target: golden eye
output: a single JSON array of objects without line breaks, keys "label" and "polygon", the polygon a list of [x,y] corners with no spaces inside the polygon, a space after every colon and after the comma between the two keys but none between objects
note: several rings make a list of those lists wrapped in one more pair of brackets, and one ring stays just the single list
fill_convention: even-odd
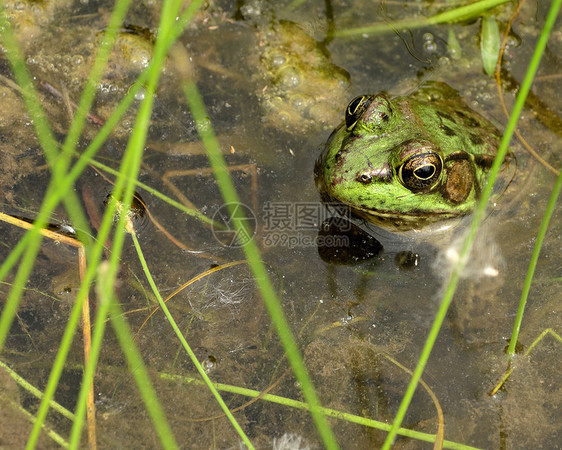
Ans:
[{"label": "golden eye", "polygon": [[422,152],[424,153],[413,154],[406,159],[401,165],[398,170],[398,176],[403,185],[413,192],[428,192],[434,187],[439,180],[443,166],[442,158],[437,154],[433,152]]},{"label": "golden eye", "polygon": [[352,100],[349,104],[346,110],[345,119],[346,127],[348,131],[351,131],[363,114],[373,100],[373,96],[359,96]]}]

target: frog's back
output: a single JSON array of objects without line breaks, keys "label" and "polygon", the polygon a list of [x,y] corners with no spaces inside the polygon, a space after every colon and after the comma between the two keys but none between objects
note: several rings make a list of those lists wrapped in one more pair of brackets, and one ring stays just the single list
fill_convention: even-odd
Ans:
[{"label": "frog's back", "polygon": [[493,158],[497,151],[501,134],[496,126],[484,117],[469,108],[457,91],[444,82],[431,81],[425,83],[417,90],[403,99],[410,101],[417,115],[423,123],[423,127],[432,138],[440,140],[447,151],[462,150],[474,155],[486,155]]}]

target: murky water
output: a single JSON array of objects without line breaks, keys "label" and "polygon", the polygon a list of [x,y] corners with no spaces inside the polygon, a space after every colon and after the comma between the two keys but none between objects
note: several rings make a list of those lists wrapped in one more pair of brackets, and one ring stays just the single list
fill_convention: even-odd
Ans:
[{"label": "murky water", "polygon": [[[316,237],[326,213],[315,187],[312,172],[315,161],[332,129],[343,119],[346,103],[357,95],[385,91],[395,95],[408,93],[424,79],[443,80],[458,90],[466,101],[500,126],[505,123],[493,81],[481,71],[478,42],[479,21],[414,30],[391,29],[391,22],[439,11],[405,2],[337,1],[294,5],[256,1],[209,6],[180,38],[198,82],[242,201],[255,218],[257,241],[324,407],[385,422],[391,422],[410,378],[394,361],[413,371],[436,312],[449,266],[437,241],[402,239],[372,227],[369,232],[385,246],[383,252],[360,264],[328,263],[319,256]],[[515,142],[518,173],[479,234],[471,269],[490,262],[500,271],[498,276],[485,278],[467,271],[460,285],[423,377],[444,411],[446,440],[482,448],[558,448],[560,440],[559,342],[547,335],[528,356],[517,358],[509,381],[495,397],[488,395],[506,369],[505,355],[531,251],[555,176],[532,160]],[[184,289],[168,302],[176,321],[213,381],[301,400],[301,396],[247,265],[241,264],[210,274]],[[130,241],[123,254],[118,295],[178,442],[185,448],[238,446],[239,439],[207,389],[186,380],[198,377],[161,311],[145,321],[156,305]],[[170,57],[158,94],[139,180],[181,202],[190,201],[209,217],[221,218],[223,203],[181,93],[180,62]],[[45,240],[1,359],[39,389],[44,388],[79,282],[76,250]],[[77,101],[85,82],[84,71],[107,13],[90,5],[60,5],[32,34],[24,49],[31,73],[59,90],[58,96],[43,89],[40,94],[56,133],[63,137],[69,122],[69,100]],[[163,297],[213,265],[244,258],[240,249],[227,244],[232,236],[213,230],[147,192],[138,190],[158,223],[146,219],[138,238]],[[115,336],[108,330],[95,382],[98,443],[104,447],[156,447],[158,442]],[[0,86],[7,105],[1,121],[3,137],[2,211],[31,219],[40,205],[48,177],[31,127],[16,90],[6,81]],[[104,120],[145,66],[160,11],[152,4],[138,4],[129,15],[109,71],[100,90],[93,112]],[[559,25],[552,37],[533,90],[534,102],[525,111],[519,128],[529,143],[556,167],[560,167],[559,49],[562,38]],[[224,393],[225,400],[256,447],[269,447],[287,433],[303,444],[320,448],[319,438],[308,413],[265,401]],[[540,258],[519,340],[525,349],[548,327],[560,333],[560,215],[557,209]],[[509,109],[546,13],[546,5],[526,5],[516,21],[505,57],[506,101]],[[330,423],[342,448],[377,448],[387,433],[333,418]],[[81,339],[77,336],[55,399],[72,411],[79,387],[82,359]],[[434,435],[437,428],[436,406],[420,386],[402,426]],[[112,186],[89,168],[77,184],[95,229],[94,210],[101,207]],[[136,113],[136,102],[97,159],[116,168]],[[4,396],[33,411],[37,401],[5,381]],[[2,223],[2,261],[23,232]],[[385,32],[340,37],[340,32],[384,21],[390,24]],[[405,251],[415,252],[420,258],[408,271],[397,267],[396,256]],[[457,36],[463,53],[456,60],[446,51],[449,31]],[[16,444],[25,441],[29,427],[23,419],[13,419],[22,432],[9,437]],[[50,424],[65,437],[72,424],[57,416]],[[425,448],[421,441],[399,438],[396,448]],[[97,125],[89,124],[83,146],[96,134]],[[505,24],[512,10],[499,9],[501,24]],[[2,300],[7,297],[9,283],[0,287]],[[10,79],[8,64],[2,61],[2,74]],[[53,220],[66,219],[62,207]]]}]

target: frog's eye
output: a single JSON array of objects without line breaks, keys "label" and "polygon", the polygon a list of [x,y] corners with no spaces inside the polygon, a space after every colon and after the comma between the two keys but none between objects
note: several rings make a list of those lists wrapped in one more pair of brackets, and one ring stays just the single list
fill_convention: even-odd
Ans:
[{"label": "frog's eye", "polygon": [[403,185],[413,192],[426,192],[430,190],[435,186],[439,179],[442,171],[443,163],[441,158],[438,154],[431,152],[425,152],[421,153],[413,154],[406,159],[398,169],[398,176]]},{"label": "frog's eye", "polygon": [[359,96],[352,100],[349,104],[346,110],[345,118],[346,128],[350,132],[373,100],[373,96]]}]

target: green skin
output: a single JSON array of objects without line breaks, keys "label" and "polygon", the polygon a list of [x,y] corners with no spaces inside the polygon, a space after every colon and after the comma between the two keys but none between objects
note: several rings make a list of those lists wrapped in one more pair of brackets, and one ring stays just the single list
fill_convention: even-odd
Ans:
[{"label": "green skin", "polygon": [[417,229],[434,222],[467,214],[472,210],[482,188],[488,170],[496,153],[501,135],[494,125],[466,105],[455,90],[442,82],[428,82],[410,96],[390,99],[384,94],[359,97],[352,101],[347,108],[345,121],[332,133],[315,167],[316,184],[325,201],[338,201],[351,207],[353,213],[374,223],[400,230]]}]

